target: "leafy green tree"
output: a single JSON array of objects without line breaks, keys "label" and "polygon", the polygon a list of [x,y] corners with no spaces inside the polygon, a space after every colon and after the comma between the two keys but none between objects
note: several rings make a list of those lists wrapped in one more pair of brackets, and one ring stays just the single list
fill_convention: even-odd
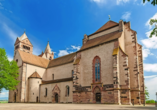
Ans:
[{"label": "leafy green tree", "polygon": [[[151,33],[149,37],[151,38],[154,34],[157,38],[157,25],[155,25],[155,27]],[[157,23],[157,19],[151,19],[150,21],[150,25],[152,25],[156,23]]]},{"label": "leafy green tree", "polygon": [[5,49],[1,48],[0,49],[0,93],[3,87],[4,88],[7,90],[14,90],[16,85],[20,82],[15,79],[18,77],[18,67],[16,62],[14,61],[9,61],[6,54]]},{"label": "leafy green tree", "polygon": [[150,2],[151,1],[151,4],[155,6],[156,4],[157,6],[157,0],[144,0],[143,1],[144,4],[146,1]]},{"label": "leafy green tree", "polygon": [[145,99],[148,100],[149,98],[149,94],[148,89],[145,85]]},{"label": "leafy green tree", "polygon": [[[151,33],[149,37],[150,37],[151,39],[154,34],[157,38],[157,25],[155,25],[155,27]],[[152,0],[153,1],[150,0],[143,0],[143,3],[147,2],[146,1],[150,2],[151,1],[151,4],[155,6],[156,4],[157,6],[157,0]],[[150,25],[152,25],[156,23],[157,23],[157,19],[151,19],[150,21]]]}]

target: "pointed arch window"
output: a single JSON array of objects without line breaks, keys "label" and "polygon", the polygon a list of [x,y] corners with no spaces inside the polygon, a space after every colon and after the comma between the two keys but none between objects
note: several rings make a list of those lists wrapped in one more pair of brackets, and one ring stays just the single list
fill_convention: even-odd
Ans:
[{"label": "pointed arch window", "polygon": [[68,85],[66,87],[66,92],[65,97],[66,95],[68,98],[69,94],[70,90],[69,92],[70,89]]},{"label": "pointed arch window", "polygon": [[101,82],[101,70],[100,72],[101,68],[100,59],[98,56],[96,56],[93,61],[93,77],[94,75],[93,80],[95,82]]}]

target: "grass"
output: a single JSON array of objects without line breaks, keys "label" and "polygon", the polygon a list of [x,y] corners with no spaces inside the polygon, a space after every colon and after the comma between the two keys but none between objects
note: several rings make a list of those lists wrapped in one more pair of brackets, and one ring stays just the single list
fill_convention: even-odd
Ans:
[{"label": "grass", "polygon": [[0,100],[0,103],[8,103],[8,101],[6,100]]}]

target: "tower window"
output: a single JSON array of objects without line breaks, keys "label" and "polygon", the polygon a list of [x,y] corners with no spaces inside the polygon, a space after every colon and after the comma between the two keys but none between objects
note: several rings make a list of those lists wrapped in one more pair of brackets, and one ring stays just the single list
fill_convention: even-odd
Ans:
[{"label": "tower window", "polygon": [[30,50],[30,47],[23,45],[23,48],[27,50]]},{"label": "tower window", "polygon": [[19,48],[19,45],[18,45],[14,48],[17,49]]},{"label": "tower window", "polygon": [[52,74],[52,80],[54,80],[54,74]]},{"label": "tower window", "polygon": [[18,63],[18,59],[16,59],[17,64]]},{"label": "tower window", "polygon": [[51,60],[53,58],[50,56],[49,60]]}]

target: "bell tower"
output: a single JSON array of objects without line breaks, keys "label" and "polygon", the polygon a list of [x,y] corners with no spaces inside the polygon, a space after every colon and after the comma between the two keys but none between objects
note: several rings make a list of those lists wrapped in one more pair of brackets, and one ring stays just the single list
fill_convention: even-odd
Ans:
[{"label": "bell tower", "polygon": [[14,45],[14,55],[15,55],[17,50],[19,49],[25,52],[32,54],[33,50],[33,46],[29,40],[25,32],[24,33],[21,37],[17,37],[16,41]]},{"label": "bell tower", "polygon": [[42,51],[41,55],[38,55],[41,57],[49,60],[53,60],[54,58],[54,54],[51,50],[49,43],[50,42],[48,42],[46,47],[44,53]]}]

